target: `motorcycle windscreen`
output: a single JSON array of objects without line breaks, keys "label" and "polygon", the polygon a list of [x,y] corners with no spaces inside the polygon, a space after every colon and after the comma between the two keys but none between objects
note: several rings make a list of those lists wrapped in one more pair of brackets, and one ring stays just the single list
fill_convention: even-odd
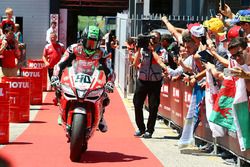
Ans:
[{"label": "motorcycle windscreen", "polygon": [[94,62],[90,61],[82,60],[74,60],[73,62],[73,66],[75,74],[81,73],[85,73],[89,75],[92,75],[95,69],[95,67]]}]

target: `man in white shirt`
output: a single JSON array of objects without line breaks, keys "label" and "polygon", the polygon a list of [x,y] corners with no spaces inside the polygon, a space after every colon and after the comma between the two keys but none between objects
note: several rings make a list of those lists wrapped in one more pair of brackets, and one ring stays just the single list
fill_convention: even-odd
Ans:
[{"label": "man in white shirt", "polygon": [[58,33],[56,31],[57,23],[53,21],[52,20],[50,28],[47,30],[46,35],[46,41],[47,43],[51,43],[50,38],[50,36],[51,32],[56,33]]}]

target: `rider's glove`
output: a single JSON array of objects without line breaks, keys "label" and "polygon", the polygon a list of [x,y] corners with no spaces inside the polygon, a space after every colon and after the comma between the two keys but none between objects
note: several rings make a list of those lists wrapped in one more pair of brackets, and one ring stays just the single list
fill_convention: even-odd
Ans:
[{"label": "rider's glove", "polygon": [[113,93],[114,89],[114,83],[110,81],[108,81],[105,86],[105,90],[109,93]]},{"label": "rider's glove", "polygon": [[59,77],[57,76],[52,76],[51,79],[51,85],[55,87],[58,87],[60,84]]}]

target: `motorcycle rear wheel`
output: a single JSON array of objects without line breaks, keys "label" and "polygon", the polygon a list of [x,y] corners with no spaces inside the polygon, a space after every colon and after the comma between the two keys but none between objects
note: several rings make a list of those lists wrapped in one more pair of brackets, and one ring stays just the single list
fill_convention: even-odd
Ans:
[{"label": "motorcycle rear wheel", "polygon": [[71,161],[75,162],[79,162],[81,158],[82,150],[83,145],[87,143],[85,135],[86,133],[86,115],[80,114],[74,114],[73,118],[71,134],[70,147],[70,157]]}]

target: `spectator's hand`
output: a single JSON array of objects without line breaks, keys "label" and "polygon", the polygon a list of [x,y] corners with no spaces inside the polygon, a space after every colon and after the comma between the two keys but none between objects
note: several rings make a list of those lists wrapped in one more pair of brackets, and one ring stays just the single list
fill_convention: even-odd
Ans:
[{"label": "spectator's hand", "polygon": [[231,72],[233,75],[234,76],[241,78],[245,78],[245,79],[249,78],[247,74],[247,72],[245,72],[242,68],[238,67],[234,67],[234,69],[233,67]]},{"label": "spectator's hand", "polygon": [[174,76],[176,77],[172,77],[171,81],[175,82],[175,81],[179,80],[180,76]]},{"label": "spectator's hand", "polygon": [[2,48],[5,50],[7,48],[8,44],[6,40],[2,40]]},{"label": "spectator's hand", "polygon": [[148,47],[149,51],[153,52],[154,50],[154,46],[151,44],[150,43]]},{"label": "spectator's hand", "polygon": [[211,54],[212,56],[217,53],[216,50],[216,49],[213,43],[209,43],[207,47],[207,49]]},{"label": "spectator's hand", "polygon": [[222,14],[221,13],[217,13],[216,17],[219,18],[223,23],[224,19],[224,18]]},{"label": "spectator's hand", "polygon": [[191,76],[190,78],[190,82],[189,82],[191,86],[194,86],[196,82],[196,80],[194,76]]},{"label": "spectator's hand", "polygon": [[166,16],[164,16],[160,19],[162,19],[162,21],[166,22],[164,21],[168,22],[168,20]]},{"label": "spectator's hand", "polygon": [[46,61],[45,63],[44,61],[45,67],[49,67],[50,63],[49,65],[49,62]]},{"label": "spectator's hand", "polygon": [[184,82],[189,83],[190,81],[190,77],[189,76],[185,76],[183,79]]},{"label": "spectator's hand", "polygon": [[180,56],[178,58],[178,64],[184,63],[183,62],[183,58],[184,57]]},{"label": "spectator's hand", "polygon": [[164,83],[169,83],[170,82],[172,78],[171,75],[164,75],[163,79]]},{"label": "spectator's hand", "polygon": [[221,6],[219,3],[219,9],[220,13],[229,18],[232,18],[232,12],[230,7],[226,4],[225,5],[225,9],[223,10],[222,11]]}]

